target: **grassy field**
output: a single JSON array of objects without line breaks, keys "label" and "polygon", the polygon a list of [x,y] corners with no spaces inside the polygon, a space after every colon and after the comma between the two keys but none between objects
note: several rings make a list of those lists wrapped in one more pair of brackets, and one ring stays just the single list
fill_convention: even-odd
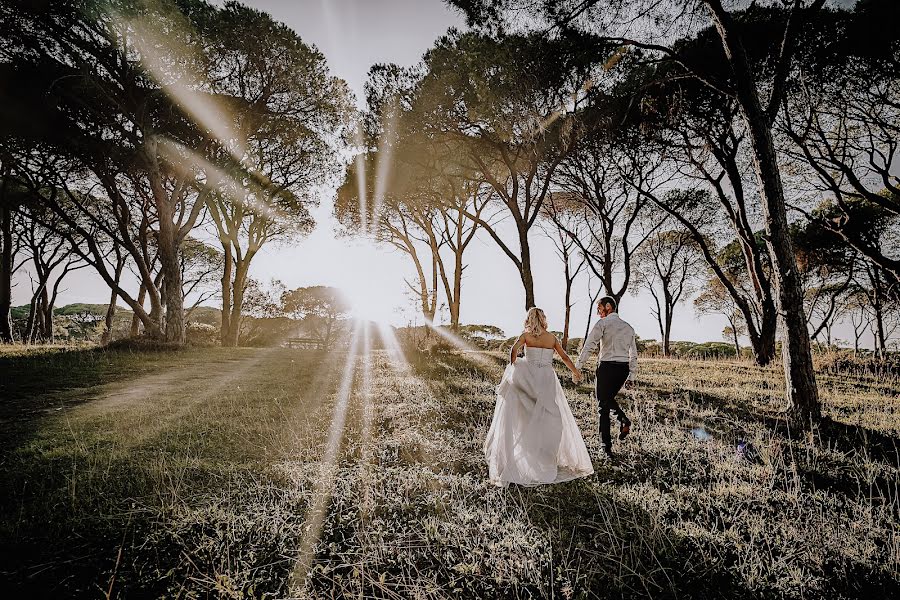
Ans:
[{"label": "grassy field", "polygon": [[[325,354],[289,349],[193,349],[176,352],[60,350],[0,354],[0,478],[0,550],[5,556],[0,571],[4,597],[434,598],[469,597],[538,598],[692,597],[703,598],[782,598],[900,597],[900,497],[897,448],[900,437],[900,381],[895,377],[843,371],[820,375],[828,420],[813,434],[792,433],[777,418],[783,392],[780,372],[741,362],[644,361],[638,386],[624,398],[635,428],[614,462],[601,461],[590,385],[563,384],[595,462],[596,476],[550,487],[497,489],[488,485],[480,448],[490,420],[503,359],[493,354],[407,354],[408,363],[387,351],[367,351]],[[736,454],[738,441],[750,442],[748,454]]]}]

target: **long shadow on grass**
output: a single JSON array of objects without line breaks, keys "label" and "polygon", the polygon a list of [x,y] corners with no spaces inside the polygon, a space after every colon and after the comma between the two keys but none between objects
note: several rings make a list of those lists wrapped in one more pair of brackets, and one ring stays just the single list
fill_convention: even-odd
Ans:
[{"label": "long shadow on grass", "polygon": [[[545,532],[552,549],[552,557],[543,567],[543,581],[534,586],[513,586],[508,591],[508,597],[542,597],[552,593],[565,597],[573,591],[586,597],[654,597],[739,598],[783,596],[784,590],[773,588],[748,590],[736,574],[739,546],[713,538],[714,530],[699,538],[681,533],[655,514],[616,492],[629,489],[622,485],[635,481],[625,471],[616,470],[613,482],[601,483],[589,478],[565,484],[528,489],[513,486],[505,492],[519,499],[533,523]],[[889,597],[900,590],[899,584],[881,569],[836,556],[835,562],[824,571],[828,588],[823,596],[837,592],[848,597]],[[434,388],[452,392],[444,379],[466,373],[493,382],[498,373],[480,364],[467,363],[465,356],[449,356],[413,361],[417,373]],[[733,419],[735,426],[710,426],[719,437],[730,438],[738,434],[742,422],[760,422],[776,432],[790,434],[785,425],[773,417],[757,414],[715,396],[691,391],[691,399],[697,406],[725,414]],[[634,470],[631,475],[663,490],[667,487],[656,472],[642,478]],[[846,494],[853,491],[837,482],[820,479],[813,485],[828,485]],[[660,394],[672,394],[669,390],[650,389]],[[460,421],[471,421],[471,415],[462,415]],[[691,519],[687,516],[683,521],[688,525]]]},{"label": "long shadow on grass", "polygon": [[[129,452],[122,453],[102,439],[73,439],[62,429],[25,447],[13,448],[0,465],[4,491],[0,495],[0,554],[4,558],[0,573],[0,591],[14,592],[3,597],[59,598],[100,596],[113,584],[114,597],[173,597],[182,583],[205,597],[222,593],[214,574],[224,574],[229,589],[243,597],[266,593],[283,596],[285,582],[294,564],[290,557],[302,527],[303,510],[278,476],[259,466],[248,464],[247,459],[261,461],[262,441],[253,439],[256,430],[227,433],[228,427],[241,424],[245,413],[221,414],[214,409],[212,445],[220,444],[225,452],[198,452],[178,446],[175,437],[170,448],[161,448],[159,436],[153,435]],[[320,398],[315,389],[338,385],[327,377],[333,370],[312,364],[293,382],[305,397]],[[25,425],[31,430],[46,427],[49,418],[30,418]],[[192,425],[180,418],[172,422],[190,436]],[[109,370],[92,380],[104,383],[114,376]],[[268,408],[268,400],[261,396],[255,400],[261,411]],[[65,365],[77,364],[77,359],[67,356],[61,358]],[[50,365],[50,374],[64,370]],[[203,431],[193,431],[196,438],[204,438]],[[275,358],[286,363],[289,355]]]},{"label": "long shadow on grass", "polygon": [[544,577],[553,583],[556,595],[563,594],[567,584],[579,590],[591,590],[591,596],[599,598],[673,597],[742,599],[753,597],[729,568],[737,559],[733,550],[707,539],[701,542],[673,531],[651,513],[617,496],[615,487],[590,478],[546,488],[514,489],[509,492],[519,495],[533,523],[544,530],[550,538],[553,555]]},{"label": "long shadow on grass", "polygon": [[[896,505],[898,499],[896,482],[889,476],[873,476],[870,481],[863,481],[851,476],[826,472],[821,464],[809,464],[805,459],[806,453],[801,446],[809,441],[808,435],[791,428],[782,418],[772,414],[761,414],[715,394],[693,390],[680,390],[691,400],[688,407],[679,402],[680,395],[657,387],[645,389],[671,400],[668,406],[657,406],[656,410],[679,420],[689,420],[701,425],[704,433],[733,447],[742,439],[746,440],[750,425],[759,424],[780,437],[789,446],[783,450],[786,465],[794,462],[796,473],[808,487],[842,494],[854,499],[866,499],[889,505]],[[896,439],[879,432],[835,421],[827,417],[821,421],[815,433],[813,444],[836,450],[836,457],[846,452],[853,456],[862,456],[895,468],[900,466]],[[713,411],[725,418],[714,421],[695,413],[694,407]],[[849,469],[845,466],[838,470],[845,474]],[[758,457],[750,455],[748,459],[758,461]],[[796,447],[794,452],[788,451],[791,446]]]},{"label": "long shadow on grass", "polygon": [[[893,467],[900,467],[900,448],[898,448],[898,439],[880,432],[857,425],[849,425],[824,416],[815,433],[820,443],[844,452],[851,451],[881,462]],[[791,427],[788,422],[776,413],[764,414],[737,404],[723,397],[711,393],[688,389],[680,391],[692,402],[701,407],[711,409],[738,421],[753,422],[760,423],[773,432],[789,440],[801,439],[805,434]],[[660,395],[671,395],[674,391],[657,388],[647,388]]]}]

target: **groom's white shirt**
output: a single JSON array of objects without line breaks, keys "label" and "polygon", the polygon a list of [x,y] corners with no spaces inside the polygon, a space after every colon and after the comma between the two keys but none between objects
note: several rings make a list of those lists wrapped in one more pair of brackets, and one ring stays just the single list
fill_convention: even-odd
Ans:
[{"label": "groom's white shirt", "polygon": [[619,317],[617,313],[611,313],[607,317],[599,319],[594,325],[584,343],[575,365],[580,371],[593,349],[600,343],[598,361],[629,362],[629,372],[628,379],[634,379],[637,368],[637,353],[634,329],[626,322]]}]

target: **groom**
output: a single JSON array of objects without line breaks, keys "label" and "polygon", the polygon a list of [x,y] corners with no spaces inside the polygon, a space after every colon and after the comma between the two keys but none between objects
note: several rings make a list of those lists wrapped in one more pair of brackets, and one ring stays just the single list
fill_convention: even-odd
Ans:
[{"label": "groom", "polygon": [[596,395],[598,404],[600,433],[606,455],[612,458],[612,444],[610,430],[610,411],[614,412],[620,424],[619,439],[624,439],[630,431],[631,422],[614,398],[623,385],[630,386],[635,376],[637,364],[637,353],[634,329],[618,316],[616,299],[607,296],[600,299],[598,305],[598,314],[600,318],[594,325],[584,343],[580,354],[574,366],[579,372],[595,346],[600,344],[596,377]]}]

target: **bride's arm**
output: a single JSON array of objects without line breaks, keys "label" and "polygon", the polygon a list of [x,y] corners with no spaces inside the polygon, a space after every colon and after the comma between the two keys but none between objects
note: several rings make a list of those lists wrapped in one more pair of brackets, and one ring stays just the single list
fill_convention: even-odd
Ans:
[{"label": "bride's arm", "polygon": [[561,344],[560,340],[557,338],[555,342],[554,348],[568,368],[572,371],[574,377],[578,380],[580,380],[582,376],[580,371],[575,365]]},{"label": "bride's arm", "polygon": [[519,337],[513,345],[510,352],[510,364],[514,364],[518,355],[519,351],[525,342],[525,335],[523,332]]}]

